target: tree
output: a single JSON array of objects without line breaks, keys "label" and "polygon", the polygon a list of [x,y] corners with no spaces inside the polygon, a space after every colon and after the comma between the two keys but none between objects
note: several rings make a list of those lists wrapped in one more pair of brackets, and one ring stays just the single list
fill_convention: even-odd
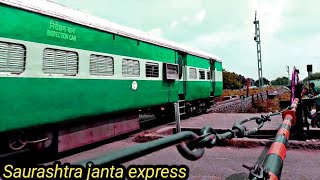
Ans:
[{"label": "tree", "polygon": [[232,72],[224,71],[223,72],[223,85],[224,89],[237,89],[241,86],[240,82],[237,81],[236,74]]},{"label": "tree", "polygon": [[278,78],[272,81],[271,82],[272,85],[288,85],[289,84],[289,80],[288,77],[278,77]]},{"label": "tree", "polygon": [[223,70],[223,85],[224,89],[239,89],[243,87],[246,83],[246,78],[243,76],[239,74],[237,74],[233,72],[229,72],[224,69]]},{"label": "tree", "polygon": [[[270,82],[270,81],[263,77],[263,83],[264,85],[268,85]],[[256,80],[254,84],[255,84],[255,86],[259,87],[259,80],[260,79]]]},{"label": "tree", "polygon": [[245,84],[246,86],[246,78],[244,76],[240,75],[238,75],[238,79],[241,84],[242,88]]},{"label": "tree", "polygon": [[320,73],[318,72],[316,73],[315,73],[311,75],[309,76],[311,77],[306,77],[303,81],[305,82],[309,80],[313,80],[320,79]]}]

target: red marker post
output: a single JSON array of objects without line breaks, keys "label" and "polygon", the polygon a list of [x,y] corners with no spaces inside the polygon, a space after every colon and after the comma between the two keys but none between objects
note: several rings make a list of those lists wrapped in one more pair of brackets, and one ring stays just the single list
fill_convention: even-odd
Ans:
[{"label": "red marker post", "polygon": [[249,97],[249,89],[250,85],[250,81],[249,77],[246,81],[247,91],[247,97]]}]

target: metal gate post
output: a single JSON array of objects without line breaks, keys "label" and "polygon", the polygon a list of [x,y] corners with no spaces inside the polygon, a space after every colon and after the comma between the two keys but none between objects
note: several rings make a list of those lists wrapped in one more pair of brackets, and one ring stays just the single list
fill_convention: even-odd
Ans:
[{"label": "metal gate post", "polygon": [[254,94],[252,94],[252,99],[251,97],[252,101],[252,107],[254,104]]},{"label": "metal gate post", "polygon": [[181,131],[180,120],[180,116],[179,103],[174,103],[175,110],[175,114],[176,128],[176,133],[182,132]]},{"label": "metal gate post", "polygon": [[242,94],[240,97],[241,104],[240,107],[240,112],[243,112],[243,104],[244,96]]}]

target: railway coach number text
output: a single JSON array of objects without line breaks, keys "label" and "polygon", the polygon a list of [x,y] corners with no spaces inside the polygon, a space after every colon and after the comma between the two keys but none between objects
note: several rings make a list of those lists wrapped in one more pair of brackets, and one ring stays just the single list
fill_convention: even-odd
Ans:
[{"label": "railway coach number text", "polygon": [[59,24],[59,22],[55,21],[50,21],[49,24],[49,29],[47,29],[47,36],[62,39],[73,41],[76,41],[75,28],[69,27]]}]

